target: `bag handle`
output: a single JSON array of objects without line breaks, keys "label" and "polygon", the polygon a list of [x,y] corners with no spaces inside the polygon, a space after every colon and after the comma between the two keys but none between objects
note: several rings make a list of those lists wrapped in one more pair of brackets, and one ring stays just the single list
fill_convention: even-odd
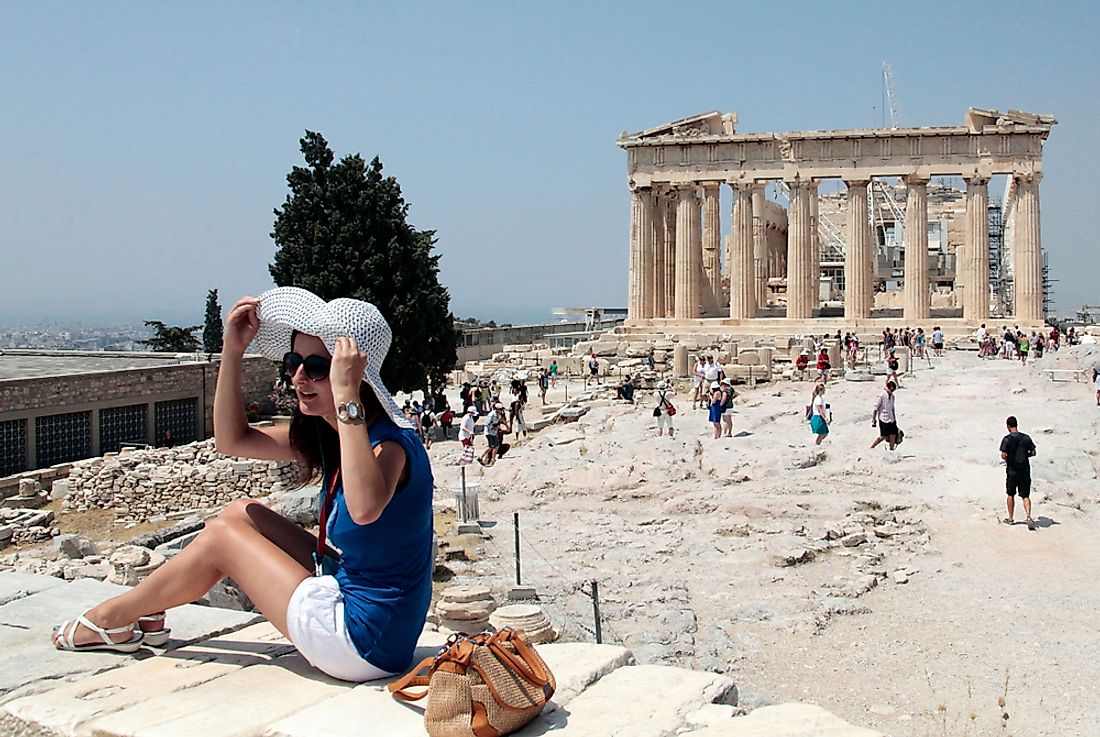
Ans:
[{"label": "bag handle", "polygon": [[[405,675],[389,684],[387,688],[394,697],[400,700],[408,702],[414,701],[424,698],[428,693],[428,688],[430,677],[426,675],[418,675],[423,671],[430,668],[435,660],[436,656],[431,656],[420,662],[415,668]],[[421,688],[425,690],[416,694],[408,690],[411,688]]]},{"label": "bag handle", "polygon": [[519,657],[509,652],[498,643],[492,643],[493,652],[505,659],[528,681],[538,686],[555,685],[553,676],[548,669],[544,669],[543,663],[523,639],[514,636],[514,632],[505,640],[512,644],[518,653]]},{"label": "bag handle", "polygon": [[[489,644],[490,651],[500,660],[506,663],[514,670],[517,675],[532,684],[540,687],[547,685],[548,681],[544,673],[540,676],[534,672],[535,667],[534,663],[525,662],[524,657],[530,657],[521,653],[521,657],[517,657],[497,642]],[[514,640],[512,645],[518,645]]]}]

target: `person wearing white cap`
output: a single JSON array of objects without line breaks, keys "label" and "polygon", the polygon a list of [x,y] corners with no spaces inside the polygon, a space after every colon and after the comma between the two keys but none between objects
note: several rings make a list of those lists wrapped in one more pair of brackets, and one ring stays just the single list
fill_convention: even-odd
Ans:
[{"label": "person wearing white cap", "polygon": [[457,462],[458,465],[466,465],[472,463],[475,457],[474,443],[476,423],[479,415],[478,408],[472,404],[466,408],[461,421],[458,433],[458,438],[461,445],[462,451]]},{"label": "person wearing white cap", "polygon": [[502,427],[507,423],[506,413],[502,403],[494,401],[485,420],[485,435],[488,446],[478,460],[481,465],[491,465],[495,462],[501,442],[501,433],[511,431]]},{"label": "person wearing white cap", "polygon": [[[324,300],[303,289],[283,287],[239,300],[228,313],[213,410],[216,449],[225,455],[297,462],[322,477],[317,538],[252,499],[234,501],[185,548],[136,587],[97,606],[59,628],[53,638],[58,649],[135,651],[153,635],[164,635],[164,610],[200,599],[217,581],[229,576],[313,666],[335,678],[355,682],[385,677],[408,668],[430,604],[432,581],[432,473],[425,449],[378,374],[391,342],[390,327],[374,305],[354,299]],[[266,357],[279,360],[299,399],[290,425],[256,428],[247,425],[241,397],[242,356],[251,342]]]},{"label": "person wearing white cap", "polygon": [[795,360],[795,374],[799,381],[805,380],[809,361],[809,354],[808,350],[802,350]]},{"label": "person wearing white cap", "polygon": [[674,433],[674,427],[672,418],[676,412],[676,408],[667,397],[676,393],[673,391],[669,390],[667,383],[662,379],[657,385],[657,389],[654,395],[656,400],[656,405],[652,412],[657,422],[658,436],[663,435],[663,430],[667,425],[669,437],[672,437]]},{"label": "person wearing white cap", "polygon": [[476,406],[470,405],[467,409],[460,425],[458,438],[462,445],[468,445],[472,446],[475,435],[475,430],[478,413]]}]

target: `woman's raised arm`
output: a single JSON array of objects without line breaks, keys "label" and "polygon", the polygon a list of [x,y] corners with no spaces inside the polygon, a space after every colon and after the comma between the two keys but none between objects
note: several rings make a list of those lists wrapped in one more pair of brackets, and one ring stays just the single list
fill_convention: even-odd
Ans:
[{"label": "woman's raised arm", "polygon": [[242,297],[230,310],[226,321],[221,358],[214,398],[214,430],[216,450],[224,455],[269,460],[298,460],[297,456],[290,446],[289,429],[286,425],[261,429],[251,428],[247,422],[242,399],[241,382],[244,351],[255,336],[259,326],[256,309],[260,301],[253,297]]}]

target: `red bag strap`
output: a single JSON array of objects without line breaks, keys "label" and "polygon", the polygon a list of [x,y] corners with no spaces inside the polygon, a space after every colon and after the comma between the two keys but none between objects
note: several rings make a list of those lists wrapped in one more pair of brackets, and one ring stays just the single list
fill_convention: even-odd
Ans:
[{"label": "red bag strap", "polygon": [[321,575],[321,563],[325,555],[328,517],[335,497],[336,482],[340,472],[340,467],[338,466],[330,479],[319,514],[319,530],[317,538],[317,546],[314,555],[314,561],[317,575]]}]

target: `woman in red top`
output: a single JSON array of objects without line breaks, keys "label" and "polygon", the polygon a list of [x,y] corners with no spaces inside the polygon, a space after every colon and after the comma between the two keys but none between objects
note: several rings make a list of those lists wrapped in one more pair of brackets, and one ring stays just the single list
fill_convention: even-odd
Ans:
[{"label": "woman in red top", "polygon": [[817,373],[819,378],[827,382],[829,377],[829,371],[831,367],[829,360],[827,349],[822,348],[817,358]]}]

